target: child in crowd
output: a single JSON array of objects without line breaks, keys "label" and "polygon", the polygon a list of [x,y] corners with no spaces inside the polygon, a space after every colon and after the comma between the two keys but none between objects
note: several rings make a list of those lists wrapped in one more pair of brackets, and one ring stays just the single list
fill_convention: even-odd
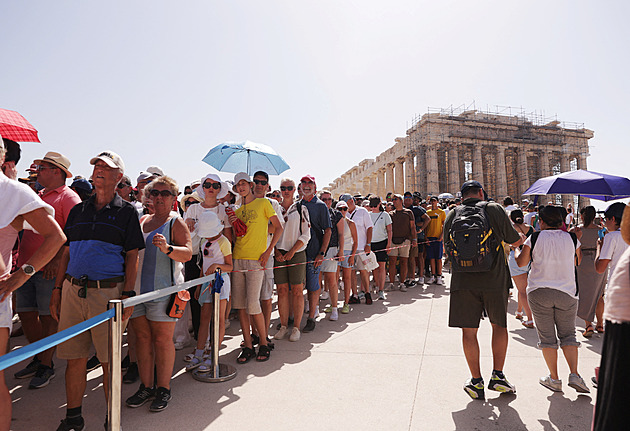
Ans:
[{"label": "child in crowd", "polygon": [[[231,245],[229,241],[222,233],[223,225],[216,214],[207,210],[198,217],[198,234],[201,238],[200,251],[203,261],[203,276],[213,275],[217,269],[221,269],[223,282],[220,295],[219,338],[218,343],[220,347],[225,334],[225,324],[227,317],[227,305],[231,289],[229,272],[233,270]],[[201,305],[201,311],[199,332],[196,349],[186,369],[188,372],[198,368],[198,372],[205,373],[212,371],[211,356],[203,353],[209,340],[209,331],[213,310],[213,296],[211,283],[205,283],[197,288],[195,295]]]}]

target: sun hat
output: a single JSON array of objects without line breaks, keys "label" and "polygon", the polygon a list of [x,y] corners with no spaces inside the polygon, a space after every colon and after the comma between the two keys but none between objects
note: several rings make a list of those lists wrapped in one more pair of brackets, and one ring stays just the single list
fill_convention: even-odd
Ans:
[{"label": "sun hat", "polygon": [[119,155],[112,151],[107,150],[100,153],[95,157],[90,160],[90,165],[95,165],[98,160],[100,160],[107,164],[111,168],[118,168],[124,173],[125,168],[124,163],[122,159]]},{"label": "sun hat", "polygon": [[226,196],[229,190],[229,186],[226,182],[222,181],[218,175],[214,174],[208,174],[200,180],[200,186],[195,189],[196,192],[202,200],[205,200],[205,191],[203,185],[207,179],[209,179],[215,182],[219,182],[221,184],[221,188],[217,195],[217,199],[221,199]]},{"label": "sun hat", "polygon": [[234,180],[234,184],[232,188],[233,191],[238,194],[237,189],[236,191],[236,186],[241,180],[245,180],[251,184],[253,183],[253,182],[248,174],[244,172],[240,172],[235,175]]},{"label": "sun hat", "polygon": [[210,238],[215,237],[220,234],[223,230],[223,226],[221,222],[216,213],[212,211],[203,211],[198,218],[197,223],[197,235],[202,238]]},{"label": "sun hat", "polygon": [[34,160],[32,164],[40,165],[43,161],[51,164],[62,170],[68,178],[73,176],[69,170],[70,165],[71,163],[67,157],[57,152],[47,152],[43,158]]}]

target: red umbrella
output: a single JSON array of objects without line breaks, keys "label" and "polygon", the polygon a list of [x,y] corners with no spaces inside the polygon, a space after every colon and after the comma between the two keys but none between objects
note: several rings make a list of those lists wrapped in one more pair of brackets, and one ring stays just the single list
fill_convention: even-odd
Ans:
[{"label": "red umbrella", "polygon": [[0,107],[0,134],[3,138],[10,139],[17,142],[35,142],[39,143],[40,141],[37,135],[38,133],[36,129],[20,114],[14,111],[2,109]]}]

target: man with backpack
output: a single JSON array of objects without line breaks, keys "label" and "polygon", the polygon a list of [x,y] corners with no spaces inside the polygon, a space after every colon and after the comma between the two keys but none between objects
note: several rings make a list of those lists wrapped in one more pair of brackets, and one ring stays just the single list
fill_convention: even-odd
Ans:
[{"label": "man with backpack", "polygon": [[493,370],[488,389],[500,392],[515,393],[517,389],[507,381],[503,371],[508,342],[507,317],[508,290],[512,286],[506,259],[501,247],[503,241],[516,247],[525,241],[525,237],[514,229],[503,207],[499,204],[486,202],[485,193],[481,184],[476,181],[467,181],[461,186],[462,205],[449,212],[445,221],[445,247],[452,263],[452,272],[450,292],[449,326],[463,328],[463,350],[472,376],[466,383],[464,387],[465,392],[474,399],[484,399],[484,383],[481,374],[477,335],[480,319],[484,313],[488,315],[492,328]]}]

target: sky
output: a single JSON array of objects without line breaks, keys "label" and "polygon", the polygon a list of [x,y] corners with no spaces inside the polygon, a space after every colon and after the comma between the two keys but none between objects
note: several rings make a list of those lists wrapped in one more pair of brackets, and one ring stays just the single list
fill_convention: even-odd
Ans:
[{"label": "sky", "polygon": [[[0,3],[0,41],[1,53],[0,108],[19,111],[38,129],[42,144],[23,143],[22,171],[48,151],[58,151],[70,158],[72,174],[91,175],[89,159],[106,148],[121,154],[132,182],[148,165],[158,165],[183,186],[215,170],[200,160],[219,142],[249,140],[272,146],[292,167],[281,176],[314,175],[320,189],[365,158],[374,158],[393,144],[396,137],[404,136],[414,116],[426,113],[429,108],[469,105],[480,107],[513,106],[584,125],[593,131],[588,169],[628,177],[626,121],[630,115],[627,46],[630,38],[628,2],[559,1],[357,1],[341,0],[297,1],[121,1],[95,2],[37,1]],[[222,179],[233,179],[233,173],[220,172]],[[280,177],[272,177],[272,186],[278,187]]]}]

